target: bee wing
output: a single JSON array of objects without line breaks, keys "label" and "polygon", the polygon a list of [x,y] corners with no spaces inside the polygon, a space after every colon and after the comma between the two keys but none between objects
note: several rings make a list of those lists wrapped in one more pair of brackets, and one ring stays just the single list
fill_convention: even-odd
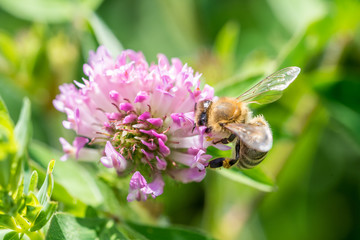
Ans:
[{"label": "bee wing", "polygon": [[234,123],[230,123],[225,126],[226,128],[238,136],[244,144],[251,148],[261,152],[267,152],[272,148],[272,144],[273,140],[272,135],[270,128],[266,125],[262,126],[258,126],[249,124]]},{"label": "bee wing", "polygon": [[296,67],[287,67],[272,74],[259,82],[237,98],[240,102],[252,103],[265,104],[270,103],[280,98],[284,89],[285,89],[293,82],[300,72],[300,68]]}]

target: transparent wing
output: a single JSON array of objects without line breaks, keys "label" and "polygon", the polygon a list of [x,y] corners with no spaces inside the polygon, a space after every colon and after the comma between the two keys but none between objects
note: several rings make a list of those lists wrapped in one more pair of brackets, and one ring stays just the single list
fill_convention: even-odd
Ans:
[{"label": "transparent wing", "polygon": [[244,143],[246,145],[250,148],[263,152],[267,152],[272,148],[272,144],[273,140],[272,135],[270,128],[266,125],[262,126],[259,126],[248,124],[235,123],[231,123],[224,126],[232,132],[236,134]]},{"label": "transparent wing", "polygon": [[248,103],[252,103],[265,104],[270,103],[280,98],[284,89],[285,89],[293,82],[300,72],[300,68],[296,67],[288,67],[283,69],[276,72],[262,80],[248,90],[237,98],[240,101]]}]

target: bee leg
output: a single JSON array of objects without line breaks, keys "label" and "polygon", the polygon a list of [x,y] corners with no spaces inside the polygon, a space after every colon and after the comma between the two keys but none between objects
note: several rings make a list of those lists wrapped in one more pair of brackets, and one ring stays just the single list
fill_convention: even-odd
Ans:
[{"label": "bee leg", "polygon": [[[229,158],[217,158],[210,161],[208,166],[211,168],[217,168],[221,167],[228,168],[232,167],[233,165],[237,163],[240,157],[240,140],[237,140],[236,144],[235,149],[236,156],[235,159]],[[229,139],[231,137],[230,135]],[[233,140],[232,138],[231,142]]]},{"label": "bee leg", "polygon": [[209,127],[205,129],[205,133],[210,133],[212,131],[212,127]]},{"label": "bee leg", "polygon": [[[194,108],[194,113],[196,113],[197,107],[197,103],[195,103]],[[193,125],[192,134],[193,132],[196,127],[196,123],[194,121],[194,127]]]},{"label": "bee leg", "polygon": [[231,134],[228,138],[224,138],[219,140],[220,141],[214,141],[213,144],[216,144],[220,142],[223,144],[227,144],[233,141],[236,137],[236,136],[235,134]]},{"label": "bee leg", "polygon": [[212,168],[218,168],[220,167],[229,168],[235,164],[236,164],[238,160],[237,159],[225,158],[217,158],[215,159],[210,161],[209,163],[209,167]]}]

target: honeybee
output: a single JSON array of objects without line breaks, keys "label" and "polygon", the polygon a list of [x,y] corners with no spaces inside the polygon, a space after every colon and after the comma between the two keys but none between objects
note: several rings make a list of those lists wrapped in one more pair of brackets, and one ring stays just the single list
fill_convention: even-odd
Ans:
[{"label": "honeybee", "polygon": [[221,143],[226,144],[232,142],[236,139],[235,148],[235,153],[233,158],[217,158],[210,161],[209,168],[217,168],[222,167],[229,168],[235,164],[242,169],[249,169],[259,164],[266,156],[268,152],[272,147],[273,139],[269,125],[262,115],[253,117],[247,105],[251,103],[265,104],[270,103],[280,98],[284,89],[285,89],[293,82],[300,72],[300,68],[296,67],[288,67],[274,73],[260,81],[242,94],[236,98],[221,97],[214,101],[208,100],[204,100],[195,105],[195,126],[206,126],[205,132],[210,133],[214,136],[221,136],[220,140],[213,141],[214,144]]}]

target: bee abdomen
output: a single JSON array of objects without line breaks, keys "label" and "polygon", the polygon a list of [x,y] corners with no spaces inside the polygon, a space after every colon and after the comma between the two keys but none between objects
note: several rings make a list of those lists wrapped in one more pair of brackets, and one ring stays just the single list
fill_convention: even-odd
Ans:
[{"label": "bee abdomen", "polygon": [[246,151],[243,151],[238,162],[238,166],[241,168],[245,169],[249,169],[254,167],[263,161],[264,160],[267,154],[267,152],[262,152],[252,149],[246,148]]}]

